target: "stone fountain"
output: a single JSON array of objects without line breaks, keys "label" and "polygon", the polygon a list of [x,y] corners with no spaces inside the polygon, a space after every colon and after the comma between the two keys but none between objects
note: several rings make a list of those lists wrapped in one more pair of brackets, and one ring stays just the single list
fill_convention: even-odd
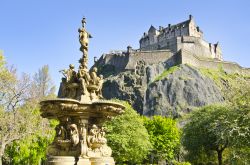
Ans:
[{"label": "stone fountain", "polygon": [[89,71],[87,66],[88,58],[88,48],[89,38],[93,37],[87,32],[85,27],[86,21],[84,17],[82,20],[82,27],[78,29],[79,35],[79,41],[81,45],[80,50],[83,54],[79,61],[80,65],[77,73],[74,69],[74,65],[70,64],[68,69],[59,71],[63,74],[63,76],[57,99],[49,100],[45,100],[41,102],[41,116],[50,119],[57,119],[60,123],[55,127],[56,135],[52,144],[47,148],[47,158],[46,165],[111,165],[115,164],[114,160],[111,156],[112,152],[111,148],[107,144],[107,140],[105,137],[105,128],[102,126],[104,121],[109,119],[124,112],[124,108],[121,104],[103,99],[101,90],[103,82],[103,77],[97,75],[97,67]]}]

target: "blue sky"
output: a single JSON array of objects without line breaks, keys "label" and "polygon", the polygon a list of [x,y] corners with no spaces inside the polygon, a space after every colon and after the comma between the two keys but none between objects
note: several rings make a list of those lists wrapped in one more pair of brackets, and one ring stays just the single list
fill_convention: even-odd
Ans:
[{"label": "blue sky", "polygon": [[236,62],[245,67],[250,67],[250,1],[246,0],[211,0],[207,1],[189,0],[88,0],[27,0],[0,0],[0,48],[4,53],[9,65],[13,65],[18,69],[19,73],[23,72],[32,74],[47,63],[50,67],[50,71],[55,84],[58,86],[61,76],[58,71],[67,67],[71,63],[75,64],[78,68],[78,59],[82,56],[79,50],[78,35],[77,29],[81,26],[81,20],[84,15],[87,19],[87,30],[91,33],[93,37],[90,42],[89,51],[89,68],[93,63],[93,56],[100,57],[102,53],[106,53],[112,50],[125,50],[129,44],[134,48],[139,48],[139,40],[145,30],[146,32],[152,23],[155,27],[162,26],[166,27],[169,23],[174,24],[188,19],[189,14],[193,15],[196,22],[204,32],[206,41],[214,43],[218,41],[221,45],[223,53],[224,60]]}]

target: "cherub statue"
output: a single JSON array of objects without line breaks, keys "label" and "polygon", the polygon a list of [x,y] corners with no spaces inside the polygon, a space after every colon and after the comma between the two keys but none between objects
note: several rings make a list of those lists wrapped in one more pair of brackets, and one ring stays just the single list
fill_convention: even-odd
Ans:
[{"label": "cherub statue", "polygon": [[79,66],[78,75],[78,80],[79,80],[82,92],[82,94],[86,94],[87,92],[87,86],[89,83],[89,81],[90,77],[87,69],[86,66],[81,65]]},{"label": "cherub statue", "polygon": [[90,83],[94,85],[97,85],[98,83],[99,77],[97,75],[97,69],[95,66],[90,73],[90,79],[91,77]]},{"label": "cherub statue", "polygon": [[98,89],[96,91],[96,95],[100,97],[101,98],[103,98],[102,93],[102,88],[104,79],[103,81],[103,75],[101,75],[98,77],[97,86],[98,84]]},{"label": "cherub statue", "polygon": [[79,135],[78,130],[76,124],[72,124],[69,126],[70,132],[70,139],[73,146],[76,146],[79,142]]},{"label": "cherub statue", "polygon": [[93,143],[97,142],[98,140],[98,135],[99,131],[98,127],[94,124],[93,123],[92,127],[89,132],[88,141],[89,146],[91,147]]},{"label": "cherub statue", "polygon": [[97,137],[99,131],[98,127],[94,124],[93,124],[91,129],[90,132],[90,136],[91,134],[94,138],[98,138]]},{"label": "cherub statue", "polygon": [[67,83],[71,83],[75,82],[76,78],[76,72],[74,70],[74,66],[75,65],[71,64],[70,63],[69,68],[70,69],[64,70],[59,71],[62,72],[62,73],[66,79],[66,81]]},{"label": "cherub statue", "polygon": [[76,82],[77,81],[76,72],[74,70],[74,65],[70,64],[69,67],[70,68],[66,70],[66,69],[60,71],[58,71],[62,73],[64,77],[62,79],[62,83],[61,81],[60,88],[58,93],[58,97],[62,98],[67,97],[74,97],[74,91],[70,89],[69,90],[69,85]]}]

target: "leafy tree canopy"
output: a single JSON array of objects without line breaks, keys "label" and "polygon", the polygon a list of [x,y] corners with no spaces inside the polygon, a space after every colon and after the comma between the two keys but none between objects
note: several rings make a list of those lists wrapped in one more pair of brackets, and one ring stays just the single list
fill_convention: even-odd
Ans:
[{"label": "leafy tree canopy", "polygon": [[160,116],[155,116],[151,119],[145,117],[144,120],[145,126],[148,131],[150,138],[150,142],[152,143],[153,147],[152,153],[153,152],[155,157],[159,160],[164,159],[168,160],[172,160],[173,159],[175,155],[175,151],[179,145],[180,143],[180,134],[175,122],[173,119]]},{"label": "leafy tree canopy", "polygon": [[[239,148],[242,146],[250,146],[249,143],[250,134],[249,129],[250,126],[249,109],[240,109],[223,105],[209,105],[201,108],[193,112],[190,117],[188,122],[185,126],[183,130],[183,143],[185,147],[189,152],[189,158],[192,157],[197,160],[196,156],[205,151],[208,155],[211,154],[211,151],[216,151],[218,156],[218,160],[219,164],[222,164],[222,155],[223,151],[227,148]],[[200,161],[205,162],[205,159]],[[189,161],[194,161],[193,159]]]},{"label": "leafy tree canopy", "polygon": [[113,152],[113,158],[114,156],[116,162],[119,163],[125,163],[134,164],[142,162],[145,159],[149,152],[152,146],[149,140],[149,136],[146,129],[143,125],[143,120],[129,104],[123,102],[122,104],[126,107],[125,112],[124,114],[116,117],[110,121],[106,122],[105,126],[107,130],[107,133],[108,145],[112,148]]}]

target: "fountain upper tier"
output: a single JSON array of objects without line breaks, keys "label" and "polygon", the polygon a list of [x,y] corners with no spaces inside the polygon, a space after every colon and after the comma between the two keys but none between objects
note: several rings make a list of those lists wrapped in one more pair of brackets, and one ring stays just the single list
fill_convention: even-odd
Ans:
[{"label": "fountain upper tier", "polygon": [[84,103],[77,100],[71,99],[55,99],[51,100],[46,100],[41,102],[41,107],[42,117],[48,118],[52,119],[52,118],[56,119],[61,117],[68,116],[74,117],[75,116],[80,116],[86,118],[96,118],[100,119],[105,118],[109,118],[122,114],[124,111],[124,106],[118,103],[106,100],[100,100],[92,102],[86,102]]}]

